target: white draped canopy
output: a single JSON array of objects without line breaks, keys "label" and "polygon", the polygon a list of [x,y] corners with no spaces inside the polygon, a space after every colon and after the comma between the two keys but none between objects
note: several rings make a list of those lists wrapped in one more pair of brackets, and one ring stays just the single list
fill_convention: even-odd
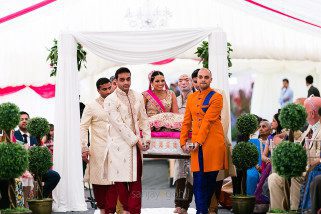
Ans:
[{"label": "white draped canopy", "polygon": [[121,32],[95,32],[73,33],[65,33],[61,34],[58,50],[59,58],[56,86],[55,123],[55,134],[54,163],[55,169],[61,174],[61,180],[54,192],[55,203],[53,208],[57,211],[77,211],[86,210],[83,191],[81,157],[79,133],[79,106],[78,102],[79,86],[76,57],[76,47],[78,42],[85,46],[88,50],[101,57],[107,60],[130,64],[141,63],[148,63],[166,59],[182,53],[191,48],[206,38],[208,38],[209,44],[209,68],[212,72],[213,78],[213,85],[224,90],[227,94],[229,93],[228,80],[226,48],[227,41],[225,33],[219,29],[186,29],[182,30],[151,31]]}]

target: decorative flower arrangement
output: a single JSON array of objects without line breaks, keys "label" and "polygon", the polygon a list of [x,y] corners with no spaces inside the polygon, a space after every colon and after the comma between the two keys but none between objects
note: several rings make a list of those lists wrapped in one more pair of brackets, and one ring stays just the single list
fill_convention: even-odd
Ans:
[{"label": "decorative flower arrangement", "polygon": [[149,117],[149,121],[151,129],[154,130],[158,131],[163,128],[175,131],[180,131],[181,129],[183,119],[184,115],[179,114],[167,113],[162,113],[160,114],[159,114]]},{"label": "decorative flower arrangement", "polygon": [[255,166],[258,162],[258,158],[259,156],[258,151],[255,145],[249,142],[240,142],[234,146],[232,153],[232,161],[236,168],[239,170],[243,171],[242,183],[242,187],[241,189],[242,195],[245,195],[246,187],[246,170]]},{"label": "decorative flower arrangement", "polygon": [[293,132],[299,130],[304,126],[306,122],[307,114],[305,109],[302,105],[290,103],[291,104],[288,104],[284,107],[281,110],[279,117],[280,122],[282,127],[285,128],[292,130],[290,132],[290,134],[289,139],[292,143],[294,140]]},{"label": "decorative flower arrangement", "polygon": [[28,121],[27,128],[28,131],[31,135],[36,137],[38,142],[37,142],[39,146],[40,144],[40,139],[44,136],[49,133],[50,129],[49,124],[47,120],[47,119],[40,117],[34,117]]},{"label": "decorative flower arrangement", "polygon": [[12,130],[19,124],[20,118],[20,110],[18,106],[12,103],[8,102],[6,103],[2,103],[0,106],[0,130],[4,130],[7,138],[6,137],[7,141],[10,141],[10,135],[9,137],[11,130]]},{"label": "decorative flower arrangement", "polygon": [[272,164],[274,169],[279,175],[288,179],[289,178],[301,176],[304,171],[305,171],[307,162],[307,156],[306,152],[302,146],[293,142],[285,141],[281,143],[273,150],[272,157]]},{"label": "decorative flower arrangement", "polygon": [[[199,47],[197,47],[197,51],[195,53],[199,58],[200,56],[204,68],[208,68],[208,43],[207,41],[203,41]],[[227,45],[227,52],[228,68],[232,67],[232,63],[230,55],[233,51],[231,43],[228,42]],[[232,73],[229,73],[229,78],[231,74]]]},{"label": "decorative flower arrangement", "polygon": [[252,134],[258,129],[258,123],[257,118],[252,114],[247,113],[243,114],[237,118],[236,126],[238,131],[242,134],[247,136],[251,136],[249,135]]},{"label": "decorative flower arrangement", "polygon": [[[53,41],[53,43],[54,43],[52,47],[49,50],[48,48],[49,54],[46,61],[50,61],[50,66],[52,69],[50,75],[51,76],[56,76],[57,71],[58,53],[58,42],[55,38]],[[83,64],[86,69],[85,61],[86,63],[86,54],[88,54],[84,50],[81,44],[77,43],[77,64],[78,70],[79,72]]]}]

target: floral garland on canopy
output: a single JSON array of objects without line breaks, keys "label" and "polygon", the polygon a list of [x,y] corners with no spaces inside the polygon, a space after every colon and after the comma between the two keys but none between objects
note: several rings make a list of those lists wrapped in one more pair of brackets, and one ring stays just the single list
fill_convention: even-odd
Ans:
[{"label": "floral garland on canopy", "polygon": [[[201,58],[201,61],[199,62],[202,62],[204,68],[208,68],[208,43],[207,41],[203,41],[199,47],[197,47],[197,51],[193,54],[197,54],[197,56]],[[228,68],[232,67],[232,63],[230,54],[233,52],[233,51],[231,43],[227,42],[227,54]],[[231,73],[228,73],[229,77],[231,76]]]},{"label": "floral garland on canopy", "polygon": [[[48,48],[49,54],[46,61],[50,61],[50,66],[52,69],[50,75],[51,76],[56,76],[57,71],[58,53],[58,42],[55,38],[53,41],[53,43],[54,43],[52,47],[49,50]],[[86,63],[86,57],[87,53],[84,50],[81,44],[77,43],[77,64],[78,70],[79,72],[83,64],[86,69],[85,61]]]}]

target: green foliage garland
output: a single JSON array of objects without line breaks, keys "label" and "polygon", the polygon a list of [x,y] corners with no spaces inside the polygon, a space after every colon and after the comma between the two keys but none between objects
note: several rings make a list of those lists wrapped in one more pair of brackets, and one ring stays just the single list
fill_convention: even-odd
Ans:
[{"label": "green foliage garland", "polygon": [[306,152],[302,146],[293,142],[285,141],[281,143],[273,150],[272,157],[272,164],[275,171],[281,176],[287,178],[297,177],[302,175],[306,168],[307,160],[307,156]]},{"label": "green foliage garland", "polygon": [[252,114],[247,113],[243,114],[237,118],[236,126],[238,131],[242,134],[248,136],[256,131],[258,127],[258,123],[257,118]]},{"label": "green foliage garland", "polygon": [[[209,57],[208,50],[208,43],[207,41],[203,41],[199,47],[197,47],[197,51],[195,53],[199,58],[200,56],[204,68],[208,68],[208,55]],[[232,67],[232,63],[230,55],[233,51],[231,43],[228,42],[227,45],[227,52],[228,68]],[[231,75],[229,72],[229,76]]]},{"label": "green foliage garland", "polygon": [[[49,54],[46,61],[50,61],[50,66],[52,69],[50,75],[51,76],[56,76],[57,71],[58,53],[58,42],[55,38],[53,41],[53,43],[54,43],[52,47],[49,50],[48,48]],[[86,63],[86,57],[87,53],[84,50],[81,44],[77,43],[77,63],[78,71],[80,71],[82,64],[83,64],[86,69],[85,61]]]}]

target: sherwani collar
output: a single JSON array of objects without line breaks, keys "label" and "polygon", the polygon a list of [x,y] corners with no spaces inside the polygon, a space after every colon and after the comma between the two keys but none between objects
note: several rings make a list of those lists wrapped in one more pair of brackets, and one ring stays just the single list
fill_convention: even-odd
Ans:
[{"label": "sherwani collar", "polygon": [[199,91],[200,95],[207,95],[212,89],[213,88],[209,87],[207,89],[203,91]]}]

